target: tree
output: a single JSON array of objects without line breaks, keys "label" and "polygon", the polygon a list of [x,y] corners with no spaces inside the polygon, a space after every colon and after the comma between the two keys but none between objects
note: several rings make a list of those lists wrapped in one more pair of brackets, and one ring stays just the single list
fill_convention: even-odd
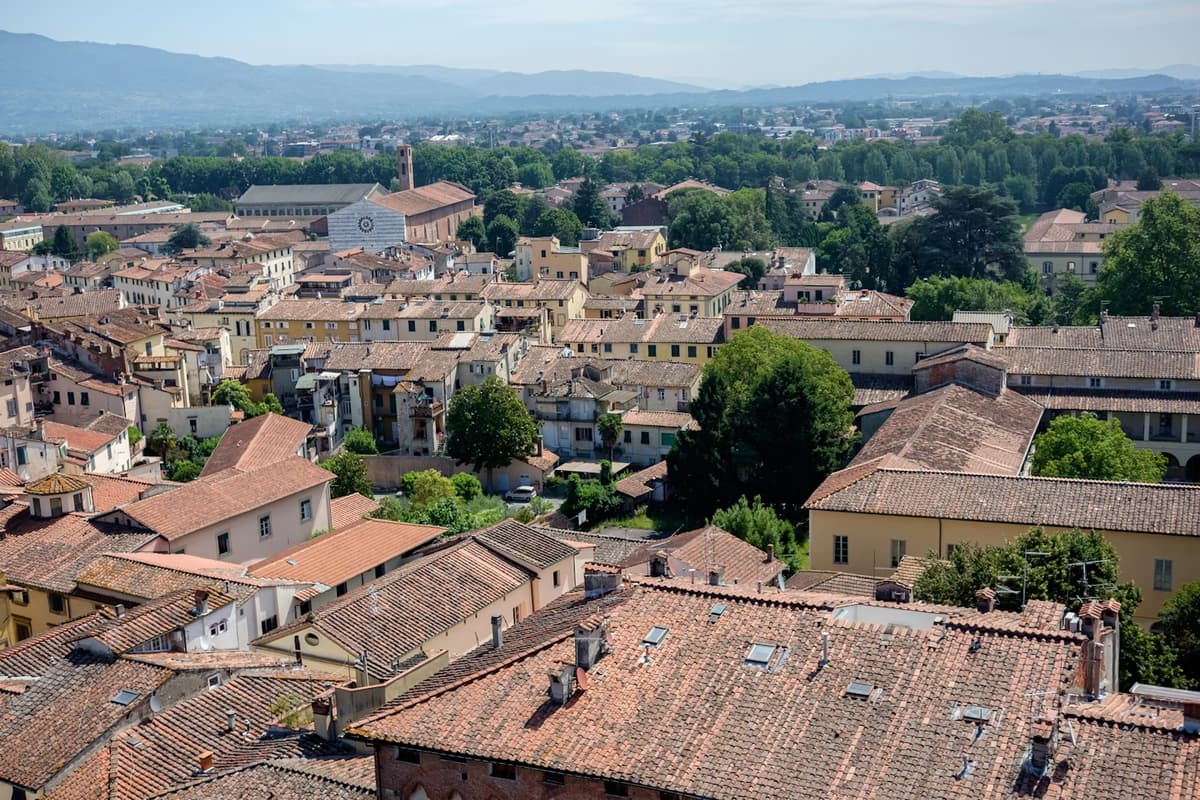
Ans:
[{"label": "tree", "polygon": [[612,413],[606,413],[599,416],[596,422],[596,427],[602,443],[609,451],[610,459],[623,429],[623,423],[620,415]]},{"label": "tree", "polygon": [[55,230],[51,247],[51,253],[65,259],[72,260],[78,258],[80,254],[74,238],[68,228],[60,225]]},{"label": "tree", "polygon": [[996,275],[1009,280],[1019,280],[1028,268],[1019,231],[1016,206],[1011,199],[998,196],[990,189],[965,186],[944,188],[942,195],[933,201],[936,214],[915,221],[906,228],[913,235],[905,246],[915,248],[915,253],[901,254],[898,241],[898,256],[903,259],[906,255],[919,265],[920,273],[916,277],[935,275],[984,278]]},{"label": "tree", "polygon": [[367,471],[366,462],[360,454],[344,450],[319,464],[325,469],[333,473],[335,477],[330,486],[331,497],[339,497],[357,493],[367,497],[373,497],[373,487]]},{"label": "tree", "polygon": [[1136,189],[1139,191],[1158,191],[1162,189],[1162,182],[1158,173],[1152,165],[1147,165],[1142,170],[1137,180]]},{"label": "tree", "polygon": [[1114,314],[1146,314],[1153,299],[1159,300],[1161,313],[1170,316],[1192,316],[1200,311],[1200,210],[1173,192],[1166,190],[1140,207],[1139,221],[1110,235],[1104,245],[1105,259],[1097,277],[1096,298]]},{"label": "tree", "polygon": [[343,441],[343,446],[352,452],[362,455],[375,455],[379,452],[374,434],[364,427],[356,427],[346,432]]},{"label": "tree", "polygon": [[1018,322],[1024,324],[1030,323],[1030,311],[1038,301],[1044,301],[1044,294],[1040,290],[1035,294],[1019,283],[1008,281],[1001,282],[978,278],[933,276],[927,279],[918,281],[907,288],[904,293],[915,302],[909,315],[913,321],[950,321],[955,311],[1011,311]]},{"label": "tree", "polygon": [[453,498],[457,497],[455,485],[438,471],[434,469],[428,469],[410,473],[413,479],[409,482],[406,494],[412,506],[418,510],[423,509],[444,498]]},{"label": "tree", "polygon": [[542,161],[527,164],[518,168],[518,180],[525,188],[540,189],[554,184],[554,177],[552,169],[549,163]]},{"label": "tree", "polygon": [[1035,438],[1031,472],[1036,476],[1153,483],[1161,482],[1165,473],[1166,461],[1162,454],[1137,448],[1121,428],[1119,420],[1101,420],[1091,413],[1085,413],[1078,416],[1060,416],[1052,421],[1046,431]]},{"label": "tree", "polygon": [[760,279],[765,275],[766,265],[761,259],[753,257],[745,257],[725,265],[725,270],[738,273],[745,276],[738,284],[738,288],[747,290],[756,288]]},{"label": "tree", "polygon": [[577,191],[572,204],[574,213],[585,226],[606,229],[613,227],[613,214],[609,206],[601,194],[599,185],[589,179],[585,179]]},{"label": "tree", "polygon": [[628,188],[624,199],[625,205],[631,205],[641,201],[645,198],[645,192],[643,187],[639,184],[635,183]]},{"label": "tree", "polygon": [[505,257],[512,253],[519,235],[519,229],[517,223],[511,218],[506,215],[498,215],[486,228],[487,243],[498,256]]},{"label": "tree", "polygon": [[483,221],[486,227],[490,227],[493,221],[500,216],[505,216],[514,221],[522,219],[527,199],[523,196],[505,190],[494,192],[488,196],[484,204],[483,215]]},{"label": "tree", "polygon": [[1086,211],[1092,190],[1091,184],[1080,182],[1072,182],[1063,187],[1056,198],[1055,205],[1059,208],[1065,208]]},{"label": "tree", "polygon": [[621,509],[622,503],[613,486],[594,479],[581,480],[578,474],[572,473],[568,479],[566,497],[559,510],[568,517],[576,517],[581,511],[586,512],[588,521],[594,522],[611,516]]},{"label": "tree", "polygon": [[474,471],[488,470],[488,485],[492,486],[491,473],[493,469],[507,467],[513,460],[531,455],[538,437],[537,425],[514,390],[493,374],[481,385],[464,387],[454,395],[447,413],[447,454],[459,464],[471,464]]},{"label": "tree", "polygon": [[146,454],[165,458],[177,445],[177,439],[173,429],[166,423],[159,423],[152,431],[147,439],[145,450]]},{"label": "tree", "polygon": [[132,448],[136,446],[138,442],[142,441],[143,437],[139,429],[135,425],[130,425],[127,430],[129,442],[129,446]]},{"label": "tree", "polygon": [[[762,503],[761,497],[756,496],[751,504],[743,494],[733,506],[716,510],[708,523],[716,526],[764,551],[769,545],[773,546],[779,557],[783,558],[785,554],[794,550],[795,542],[795,529],[791,523],[780,517],[773,508]],[[796,568],[800,567],[796,564],[792,564]]]},{"label": "tree", "polygon": [[486,247],[487,234],[483,219],[479,216],[472,215],[460,222],[456,231],[456,239],[463,241],[469,241],[477,250],[482,246]]},{"label": "tree", "polygon": [[539,236],[554,236],[558,238],[561,245],[569,247],[577,246],[583,233],[583,225],[573,212],[565,208],[556,208],[547,211],[540,215],[533,225],[532,235]]},{"label": "tree", "polygon": [[199,193],[186,202],[188,206],[193,212],[234,212],[234,204],[215,195],[210,193]]},{"label": "tree", "polygon": [[1064,325],[1093,325],[1096,321],[1094,290],[1078,277],[1070,274],[1055,278],[1052,308],[1054,321]]},{"label": "tree", "polygon": [[104,231],[95,231],[87,235],[85,241],[87,258],[93,261],[108,253],[112,252],[118,249],[120,245],[116,238]]},{"label": "tree", "polygon": [[168,239],[164,248],[166,252],[173,255],[181,252],[186,249],[194,249],[211,244],[211,240],[201,232],[200,228],[194,223],[187,223],[176,227],[175,231]]},{"label": "tree", "polygon": [[842,466],[856,439],[850,407],[854,391],[849,377],[825,351],[757,326],[737,333],[704,369],[700,389],[690,409],[700,428],[680,432],[668,457],[672,483],[702,511],[733,504],[740,496],[758,495],[787,514],[799,514],[799,505],[826,475]]},{"label": "tree", "polygon": [[222,380],[213,391],[211,398],[211,405],[225,405],[232,406],[235,410],[242,411],[247,418],[264,414],[263,404],[255,403],[252,399],[246,386],[237,380],[231,378]]},{"label": "tree", "polygon": [[1200,687],[1200,581],[1182,585],[1158,612],[1159,630],[1166,645],[1174,650],[1180,667],[1191,687]]},{"label": "tree", "polygon": [[180,482],[188,482],[193,480],[199,476],[202,468],[194,462],[190,460],[184,460],[178,460],[171,463],[167,479],[171,481]]},{"label": "tree", "polygon": [[481,484],[477,477],[471,473],[467,472],[459,472],[451,476],[450,480],[459,498],[465,502],[469,502],[483,495],[483,489]]},{"label": "tree", "polygon": [[704,251],[717,247],[735,249],[736,232],[734,216],[728,204],[715,194],[701,189],[672,192],[668,197],[668,207],[671,224],[669,230],[670,246],[683,247]]},{"label": "tree", "polygon": [[273,393],[268,392],[261,403],[256,406],[256,413],[251,416],[255,416],[267,413],[274,413],[279,415],[283,415],[284,411],[278,397]]}]

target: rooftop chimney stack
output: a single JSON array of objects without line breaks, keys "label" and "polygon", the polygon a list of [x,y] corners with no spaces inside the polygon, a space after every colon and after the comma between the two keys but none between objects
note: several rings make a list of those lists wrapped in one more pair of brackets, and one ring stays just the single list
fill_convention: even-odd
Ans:
[{"label": "rooftop chimney stack", "polygon": [[212,770],[213,766],[214,756],[211,751],[203,751],[198,754],[198,765],[200,773],[206,773]]},{"label": "rooftop chimney stack", "polygon": [[503,632],[502,627],[504,619],[502,615],[493,615],[491,618],[492,634],[492,645],[493,649],[499,649],[503,644]]},{"label": "rooftop chimney stack", "polygon": [[1036,775],[1044,775],[1048,770],[1054,757],[1058,740],[1057,719],[1053,717],[1042,716],[1035,721],[1031,733],[1031,746],[1029,760],[1029,771]]},{"label": "rooftop chimney stack", "polygon": [[708,584],[712,586],[720,586],[724,584],[724,567],[720,566],[716,566],[709,570],[708,577]]},{"label": "rooftop chimney stack", "polygon": [[984,587],[976,592],[976,604],[977,610],[981,613],[989,613],[995,610],[996,593],[992,589]]},{"label": "rooftop chimney stack", "polygon": [[600,619],[594,617],[581,621],[575,629],[576,661],[575,666],[584,671],[590,670],[608,650],[607,636],[609,621],[607,617]]},{"label": "rooftop chimney stack", "polygon": [[830,659],[829,653],[830,635],[828,631],[822,631],[822,657],[819,665],[822,669],[829,663]]},{"label": "rooftop chimney stack", "polygon": [[235,731],[237,722],[237,715],[235,710],[231,709],[226,709],[226,732],[231,733]]},{"label": "rooftop chimney stack", "polygon": [[204,589],[196,589],[194,596],[195,599],[194,612],[196,616],[202,616],[208,613],[208,606],[209,592]]},{"label": "rooftop chimney stack", "polygon": [[312,708],[314,727],[314,732],[317,736],[326,741],[332,741],[336,736],[333,715],[333,704],[331,698],[327,696],[312,699]]},{"label": "rooftop chimney stack", "polygon": [[773,543],[769,543],[766,548],[767,556],[767,562],[770,563],[775,561],[775,546]]},{"label": "rooftop chimney stack", "polygon": [[119,603],[115,605],[115,615],[117,619],[124,619],[126,611],[124,604]]},{"label": "rooftop chimney stack", "polygon": [[574,669],[571,664],[563,664],[558,668],[549,672],[550,685],[549,692],[552,700],[560,705],[566,705],[573,693],[575,676]]}]

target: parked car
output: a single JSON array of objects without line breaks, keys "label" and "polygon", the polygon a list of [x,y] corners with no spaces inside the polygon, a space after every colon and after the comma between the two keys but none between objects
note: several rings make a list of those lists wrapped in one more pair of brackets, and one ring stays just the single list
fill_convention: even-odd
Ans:
[{"label": "parked car", "polygon": [[510,502],[521,503],[528,503],[538,495],[534,487],[529,485],[518,486],[511,490],[505,495],[505,499]]}]

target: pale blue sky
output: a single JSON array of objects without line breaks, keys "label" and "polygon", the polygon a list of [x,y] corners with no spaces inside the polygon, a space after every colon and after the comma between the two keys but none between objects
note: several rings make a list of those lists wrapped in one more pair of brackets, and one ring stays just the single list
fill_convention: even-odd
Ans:
[{"label": "pale blue sky", "polygon": [[12,31],[38,33],[58,39],[139,44],[180,52],[229,57],[257,64],[318,63],[429,64],[536,71],[548,69],[603,69],[728,86],[795,83],[887,73],[938,70],[977,75],[1161,66],[1199,61],[1194,45],[1200,30],[1199,0],[721,0],[309,0],[152,0],[61,0],[13,4],[0,25]]}]

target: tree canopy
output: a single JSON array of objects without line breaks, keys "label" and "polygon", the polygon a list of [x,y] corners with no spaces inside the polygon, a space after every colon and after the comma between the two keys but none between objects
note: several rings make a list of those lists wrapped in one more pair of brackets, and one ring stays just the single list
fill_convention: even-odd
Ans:
[{"label": "tree canopy", "polygon": [[211,240],[201,232],[199,226],[194,223],[187,223],[176,227],[175,231],[167,240],[164,250],[171,254],[177,254],[186,249],[193,249],[211,244]]},{"label": "tree canopy", "polygon": [[780,517],[772,507],[763,504],[761,497],[756,496],[752,503],[743,495],[730,507],[717,509],[708,522],[764,551],[772,545],[778,557],[785,560],[794,568],[803,568],[796,547],[795,527],[788,521]]},{"label": "tree canopy", "polygon": [[[947,321],[952,319],[954,312],[959,310],[982,311],[1011,311],[1017,324],[1043,324],[1052,312],[1050,301],[1036,285],[1036,276],[1023,283],[1012,281],[998,281],[981,278],[933,276],[910,285],[904,292],[914,303],[910,315],[912,320],[927,321]],[[1033,290],[1027,287],[1030,282],[1035,284]]]},{"label": "tree canopy", "polygon": [[1060,416],[1052,421],[1046,431],[1035,437],[1031,469],[1036,476],[1153,483],[1162,482],[1167,462],[1162,454],[1137,448],[1121,428],[1119,420],[1101,420],[1093,414],[1085,413],[1078,416]]},{"label": "tree canopy", "polygon": [[361,426],[348,430],[343,439],[343,445],[346,449],[361,455],[374,455],[379,453],[375,437],[367,428]]},{"label": "tree canopy", "polygon": [[508,466],[513,460],[531,455],[538,436],[537,425],[514,390],[495,376],[490,376],[483,384],[464,387],[453,396],[447,415],[447,454],[461,464],[471,464],[475,471]]},{"label": "tree canopy", "polygon": [[1172,316],[1190,316],[1200,311],[1200,210],[1168,189],[1140,206],[1138,222],[1112,233],[1104,243],[1104,260],[1097,277],[1096,295],[1110,313],[1122,315],[1148,314],[1154,301],[1160,302],[1161,314]]},{"label": "tree canopy", "polygon": [[787,515],[798,513],[800,505],[823,478],[841,466],[856,441],[850,407],[854,392],[849,376],[825,351],[757,326],[737,333],[704,368],[700,389],[690,408],[700,429],[681,431],[668,457],[672,482],[691,499],[698,509],[732,505],[741,496],[761,495],[763,502],[781,508]]},{"label": "tree canopy", "polygon": [[320,466],[334,474],[334,478],[330,486],[330,495],[335,498],[357,493],[367,497],[373,497],[373,487],[367,471],[366,463],[361,455],[347,450],[344,450],[322,462]]}]

